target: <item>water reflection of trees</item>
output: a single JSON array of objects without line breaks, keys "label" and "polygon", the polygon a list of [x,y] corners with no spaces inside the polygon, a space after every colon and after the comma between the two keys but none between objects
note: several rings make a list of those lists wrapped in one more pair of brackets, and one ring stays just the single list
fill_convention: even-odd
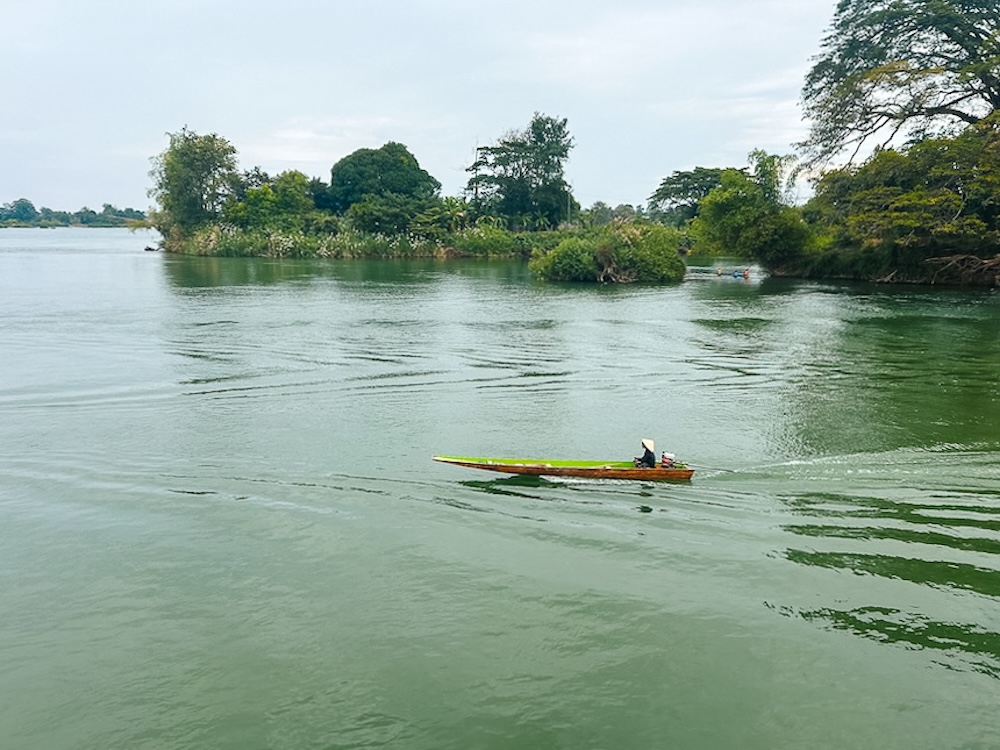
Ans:
[{"label": "water reflection of trees", "polygon": [[[796,536],[830,540],[850,540],[862,546],[851,551],[805,549],[789,546],[782,557],[796,564],[910,583],[954,595],[984,597],[990,600],[1000,598],[1000,569],[990,566],[995,559],[1000,567],[1000,510],[993,501],[995,492],[971,493],[968,502],[908,502],[876,497],[855,497],[834,493],[809,493],[781,499],[793,514],[811,517],[811,522],[786,524],[781,529]],[[942,622],[926,615],[886,605],[884,601],[875,605],[845,609],[830,607],[796,610],[782,607],[781,612],[885,643],[894,643],[979,656],[973,668],[1000,679],[1000,636],[993,623]],[[949,555],[976,554],[976,563],[942,558]],[[892,549],[905,549],[907,554],[889,554]]]},{"label": "water reflection of trees", "polygon": [[387,260],[358,260],[246,258],[170,256],[164,264],[167,279],[174,288],[226,287],[233,286],[263,286],[320,279],[332,279],[345,282],[399,284],[420,284],[439,279],[442,272],[478,278],[488,278],[500,281],[523,281],[529,277],[525,263],[490,261]]},{"label": "water reflection of trees", "polygon": [[[891,520],[915,524],[927,524],[977,528],[989,531],[1000,531],[1000,507],[967,503],[946,503],[926,504],[866,496],[852,496],[833,493],[807,493],[781,499],[794,512],[817,517],[860,518]],[[786,530],[808,533],[809,526],[787,526]],[[976,495],[995,495],[994,500],[1000,501],[1000,493],[993,493],[977,491]],[[955,513],[968,514],[960,517]]]},{"label": "water reflection of trees", "polygon": [[1000,597],[1000,572],[963,563],[927,560],[916,558],[906,558],[887,555],[808,551],[788,549],[784,556],[792,562],[837,570],[842,569],[861,574],[868,574],[907,581],[918,584],[966,590],[989,596]]},{"label": "water reflection of trees", "polygon": [[963,653],[975,657],[973,669],[1000,680],[1000,633],[995,632],[969,625],[936,621],[917,615],[907,614],[895,609],[871,606],[845,611],[828,608],[797,612],[799,616],[810,622],[826,623],[834,628],[866,637],[879,642],[899,644],[928,649]]}]

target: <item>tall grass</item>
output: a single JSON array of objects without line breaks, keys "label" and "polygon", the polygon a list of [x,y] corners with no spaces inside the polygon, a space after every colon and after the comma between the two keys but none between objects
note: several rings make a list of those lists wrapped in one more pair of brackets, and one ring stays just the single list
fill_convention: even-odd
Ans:
[{"label": "tall grass", "polygon": [[349,228],[333,233],[275,229],[244,229],[228,225],[214,225],[198,231],[191,237],[165,243],[166,249],[190,255],[234,257],[317,258],[352,259],[451,258],[508,258],[528,259],[534,250],[549,250],[570,233],[557,231],[547,232],[515,232],[488,226],[473,227],[433,237],[410,233],[390,235],[368,233]]}]

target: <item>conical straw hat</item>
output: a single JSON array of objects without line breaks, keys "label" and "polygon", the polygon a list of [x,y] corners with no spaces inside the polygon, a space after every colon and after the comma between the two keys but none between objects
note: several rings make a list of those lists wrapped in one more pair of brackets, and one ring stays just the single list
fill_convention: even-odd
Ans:
[{"label": "conical straw hat", "polygon": [[655,445],[653,439],[644,438],[640,441],[642,446],[650,451],[655,453]]}]

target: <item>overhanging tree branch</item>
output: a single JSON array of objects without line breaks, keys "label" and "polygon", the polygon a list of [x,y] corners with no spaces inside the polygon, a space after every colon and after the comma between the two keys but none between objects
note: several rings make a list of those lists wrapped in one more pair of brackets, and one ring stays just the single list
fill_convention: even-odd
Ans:
[{"label": "overhanging tree branch", "polygon": [[800,145],[804,167],[819,166],[853,145],[856,155],[868,140],[889,128],[893,138],[906,131],[923,132],[943,131],[956,123],[974,124],[1000,107],[1000,8],[995,0],[840,0],[820,52],[803,85],[803,108],[812,121],[809,138]]}]

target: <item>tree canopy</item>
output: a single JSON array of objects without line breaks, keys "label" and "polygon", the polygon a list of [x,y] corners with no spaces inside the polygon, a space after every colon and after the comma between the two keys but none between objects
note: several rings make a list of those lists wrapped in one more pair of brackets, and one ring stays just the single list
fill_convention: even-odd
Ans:
[{"label": "tree canopy", "polygon": [[442,185],[419,165],[418,161],[402,143],[389,142],[378,149],[360,149],[338,161],[331,169],[331,180],[329,188],[329,206],[336,213],[344,213],[353,205],[372,198],[382,198],[389,195],[427,203],[436,197]]},{"label": "tree canopy", "polygon": [[798,210],[784,203],[781,187],[784,174],[790,165],[789,158],[755,150],[748,156],[753,174],[737,169],[728,169],[721,172],[719,185],[700,201],[698,215],[692,222],[692,230],[697,242],[696,248],[713,253],[734,254],[759,262],[770,268],[778,268],[803,252],[808,241],[808,230]]},{"label": "tree canopy", "polygon": [[284,172],[272,179],[257,169],[243,176],[242,197],[232,196],[223,207],[223,216],[227,222],[243,228],[264,228],[269,227],[293,230],[302,229],[308,216],[315,209],[309,178],[301,172],[293,170]]},{"label": "tree canopy", "polygon": [[158,202],[160,210],[152,216],[154,226],[165,238],[182,237],[217,220],[226,200],[234,191],[239,179],[236,160],[236,149],[225,139],[216,134],[200,135],[184,127],[181,131],[168,134],[169,144],[166,150],[153,159],[153,168],[150,173],[155,184],[148,194]]},{"label": "tree canopy", "polygon": [[479,147],[474,163],[466,170],[473,175],[468,182],[466,192],[474,209],[481,214],[501,218],[510,228],[553,228],[569,216],[572,209],[572,198],[569,186],[564,179],[564,164],[573,145],[573,140],[568,131],[567,120],[549,117],[536,112],[526,129],[509,132],[494,145]]},{"label": "tree canopy", "polygon": [[714,168],[696,167],[692,170],[676,171],[662,180],[659,186],[649,198],[650,206],[653,210],[663,212],[664,218],[668,223],[680,226],[693,218],[697,213],[698,203],[714,189],[720,185],[722,169]]},{"label": "tree canopy", "polygon": [[994,256],[1000,243],[1000,124],[996,115],[968,128],[956,138],[927,139],[902,150],[879,150],[863,164],[830,171],[817,181],[815,195],[804,208],[806,218],[828,237],[827,241],[834,250],[855,250],[871,256],[863,261],[876,277],[894,272],[912,280],[929,277],[927,259],[960,253],[985,258]]},{"label": "tree canopy", "polygon": [[875,141],[887,146],[897,134],[923,136],[953,132],[955,127],[975,123],[1000,107],[1000,5],[994,0],[840,0],[820,52],[805,80],[803,98],[806,115],[812,120],[810,136],[802,145],[807,165],[824,164],[845,149],[853,149],[852,158],[865,143]]},{"label": "tree canopy", "polygon": [[32,202],[25,198],[20,198],[12,202],[0,206],[0,221],[8,221],[22,223],[30,223],[35,221],[38,217],[39,213]]}]

